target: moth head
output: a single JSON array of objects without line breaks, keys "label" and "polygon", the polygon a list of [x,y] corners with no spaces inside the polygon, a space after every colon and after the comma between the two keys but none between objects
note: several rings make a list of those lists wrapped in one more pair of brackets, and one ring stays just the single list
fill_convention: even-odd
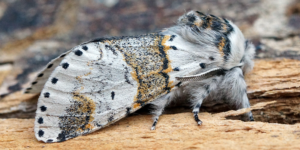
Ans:
[{"label": "moth head", "polygon": [[[189,41],[189,42],[198,44],[201,48],[202,55],[206,51],[210,51],[214,49],[213,51],[219,53],[209,53],[216,56],[213,56],[214,60],[222,59],[219,67],[226,69],[230,69],[234,67],[242,65],[243,72],[246,73],[252,70],[253,67],[254,47],[250,42],[245,40],[244,36],[240,30],[235,24],[228,20],[224,18],[219,17],[209,14],[205,14],[201,12],[197,11],[191,11],[178,18],[177,25],[181,27],[187,31],[182,34],[183,38]],[[190,34],[185,34],[187,33],[192,33]]]},{"label": "moth head", "polygon": [[215,16],[211,14],[205,14],[201,12],[197,11],[190,11],[182,16],[178,19],[177,24],[183,26],[189,26],[195,30],[199,31],[204,30],[206,29],[215,31],[223,34],[227,34],[231,32],[233,30],[232,27],[228,26],[229,22],[225,19],[220,17]]}]

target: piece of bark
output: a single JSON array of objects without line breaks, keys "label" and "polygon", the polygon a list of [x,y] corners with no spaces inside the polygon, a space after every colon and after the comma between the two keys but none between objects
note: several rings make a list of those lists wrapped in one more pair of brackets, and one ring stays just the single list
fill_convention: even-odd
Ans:
[{"label": "piece of bark", "polygon": [[[11,93],[22,91],[23,89],[28,88],[41,70],[52,60],[61,54],[65,52],[71,48],[65,42],[61,42],[57,40],[41,40],[34,42],[27,50],[26,48],[26,52],[19,54],[20,55],[15,61],[13,65],[12,71],[10,73],[5,79],[1,85],[0,83],[0,96],[5,95]],[[1,75],[1,71],[0,69],[0,73]]]},{"label": "piece of bark", "polygon": [[247,91],[248,93],[248,97],[252,99],[255,98],[283,97],[300,96],[300,60],[284,59],[279,59],[277,60],[256,60],[254,69],[251,73],[246,75],[246,80],[248,87]]},{"label": "piece of bark", "polygon": [[0,65],[0,86],[6,77],[10,72],[12,68],[12,65],[11,64],[8,64],[4,65]]},{"label": "piece of bark", "polygon": [[35,114],[36,106],[37,108],[37,103],[38,95],[36,94],[24,94],[21,92],[16,92],[16,93],[9,95],[1,99],[0,104],[0,118],[33,118]]},{"label": "piece of bark", "polygon": [[300,124],[292,125],[273,124],[269,123],[255,122],[244,122],[237,120],[227,120],[222,117],[230,115],[236,115],[242,113],[238,111],[231,111],[218,114],[200,113],[199,116],[203,122],[203,126],[197,126],[193,118],[192,113],[183,113],[167,115],[162,115],[157,125],[157,129],[153,131],[149,130],[152,123],[151,116],[147,115],[132,116],[124,119],[110,126],[90,134],[83,136],[77,137],[61,143],[48,143],[38,142],[33,133],[34,119],[1,119],[0,122],[0,149],[24,149],[28,148],[37,149],[122,149],[221,149],[247,149],[251,150],[266,149],[287,149],[291,150],[300,148],[299,137],[300,139]]}]

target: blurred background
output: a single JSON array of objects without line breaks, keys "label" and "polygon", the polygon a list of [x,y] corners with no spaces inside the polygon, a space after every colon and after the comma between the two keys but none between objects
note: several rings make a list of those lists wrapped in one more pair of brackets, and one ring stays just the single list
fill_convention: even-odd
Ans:
[{"label": "blurred background", "polygon": [[[300,59],[300,0],[217,0],[134,0],[34,0],[0,0],[0,93],[2,101],[5,97],[9,97],[6,103],[0,106],[0,113],[24,110],[28,112],[34,112],[36,101],[31,104],[23,103],[34,96],[25,96],[20,94],[21,90],[29,85],[39,70],[53,58],[79,44],[94,38],[101,37],[128,35],[135,35],[160,31],[175,24],[178,17],[191,10],[197,10],[205,13],[227,18],[237,25],[242,31],[247,39],[249,39],[255,44],[257,54],[255,59],[268,59],[283,58]],[[14,102],[22,98],[22,104]]]}]

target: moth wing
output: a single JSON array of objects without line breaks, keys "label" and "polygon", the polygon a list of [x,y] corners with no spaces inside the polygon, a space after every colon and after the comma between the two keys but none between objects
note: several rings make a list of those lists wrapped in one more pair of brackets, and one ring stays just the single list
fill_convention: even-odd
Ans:
[{"label": "moth wing", "polygon": [[85,134],[92,132],[110,124],[124,117],[132,111],[133,99],[137,93],[137,82],[131,76],[132,69],[127,65],[119,51],[112,51],[97,43],[88,43],[84,45],[77,47],[70,52],[60,61],[56,60],[59,64],[50,74],[40,95],[38,102],[38,107],[36,114],[35,126],[34,128],[36,137],[39,141],[50,142],[60,142]]},{"label": "moth wing", "polygon": [[46,82],[50,75],[57,66],[61,64],[60,63],[64,58],[67,54],[68,54],[73,50],[70,50],[62,54],[56,58],[50,61],[42,71],[38,73],[38,75],[32,83],[31,87],[26,88],[24,92],[24,93],[29,94],[29,93],[33,94],[36,93],[40,93],[42,90]]}]

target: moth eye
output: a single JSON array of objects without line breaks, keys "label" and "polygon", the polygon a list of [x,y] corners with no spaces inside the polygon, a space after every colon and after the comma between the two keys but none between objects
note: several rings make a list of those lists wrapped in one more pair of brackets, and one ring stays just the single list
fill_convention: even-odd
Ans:
[{"label": "moth eye", "polygon": [[202,69],[206,68],[206,64],[205,63],[201,63],[199,64]]}]

